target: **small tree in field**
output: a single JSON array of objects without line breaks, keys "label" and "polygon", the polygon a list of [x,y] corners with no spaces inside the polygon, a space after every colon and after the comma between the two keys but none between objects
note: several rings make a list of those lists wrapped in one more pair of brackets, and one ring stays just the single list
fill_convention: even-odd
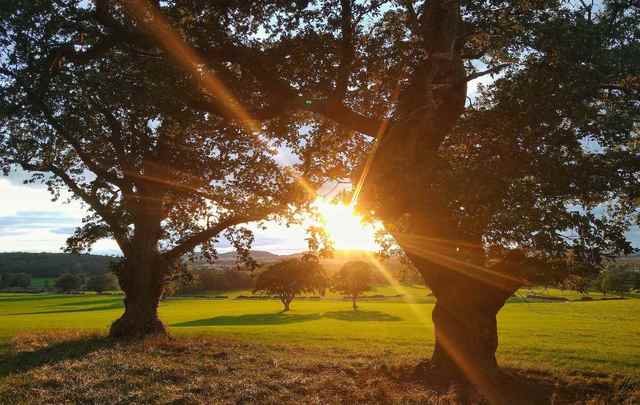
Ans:
[{"label": "small tree in field", "polygon": [[116,277],[111,273],[105,273],[92,276],[87,280],[86,287],[87,290],[92,291],[99,293],[110,290],[118,290],[118,282]]},{"label": "small tree in field", "polygon": [[82,278],[78,275],[69,273],[65,273],[56,279],[55,283],[55,287],[60,290],[64,292],[79,290],[82,286]]},{"label": "small tree in field", "polygon": [[370,266],[368,263],[361,261],[352,261],[344,264],[338,273],[336,273],[333,279],[332,288],[335,291],[351,297],[353,310],[357,310],[357,306],[356,302],[358,297],[364,292],[370,290],[373,277],[372,271]]},{"label": "small tree in field", "polygon": [[258,276],[254,293],[259,292],[271,295],[276,295],[280,299],[284,306],[283,312],[289,311],[291,302],[298,294],[309,292],[315,292],[322,293],[328,285],[327,278],[321,265],[316,257],[312,256],[303,256],[305,257],[286,260],[272,265],[265,271]]}]

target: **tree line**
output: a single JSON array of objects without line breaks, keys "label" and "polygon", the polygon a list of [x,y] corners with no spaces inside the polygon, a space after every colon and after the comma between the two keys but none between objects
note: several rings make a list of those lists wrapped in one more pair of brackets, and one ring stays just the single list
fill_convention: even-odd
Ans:
[{"label": "tree line", "polygon": [[57,277],[67,272],[91,274],[103,273],[109,271],[111,265],[119,260],[115,257],[96,255],[78,255],[63,253],[35,253],[14,252],[10,253],[0,253],[0,274],[7,273],[23,273],[28,274],[32,277],[49,278]]}]

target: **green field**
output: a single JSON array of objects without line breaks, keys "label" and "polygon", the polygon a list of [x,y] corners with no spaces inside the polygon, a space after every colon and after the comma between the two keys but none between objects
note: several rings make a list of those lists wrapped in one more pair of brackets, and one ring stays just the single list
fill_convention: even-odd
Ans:
[{"label": "green field", "polygon": [[50,288],[54,286],[56,278],[37,277],[33,277],[31,281],[31,287],[40,288],[41,288],[45,287],[47,283]]},{"label": "green field", "polygon": [[[280,315],[281,305],[276,300],[199,299],[179,298],[162,301],[159,313],[173,335],[213,335],[257,342],[284,344],[299,347],[319,347],[350,351],[361,351],[410,361],[428,357],[433,345],[433,331],[430,316],[433,305],[425,290],[416,288],[414,292],[424,299],[411,304],[400,299],[361,302],[359,312],[352,311],[348,302],[333,298],[316,301],[300,300],[292,302],[292,312]],[[563,374],[576,371],[640,376],[640,299],[609,301],[541,303],[516,298],[499,313],[500,340],[499,359],[502,365],[546,370]],[[122,313],[121,297],[92,295],[81,296],[0,294],[0,342],[5,348],[15,334],[49,330],[74,329],[106,331],[108,325]]]}]

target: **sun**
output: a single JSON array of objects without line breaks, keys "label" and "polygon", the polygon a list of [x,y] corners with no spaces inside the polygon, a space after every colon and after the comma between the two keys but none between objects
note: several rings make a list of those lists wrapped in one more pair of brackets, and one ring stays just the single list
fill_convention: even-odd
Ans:
[{"label": "sun", "polygon": [[320,223],[327,232],[334,244],[334,247],[339,250],[376,250],[375,233],[377,225],[363,222],[361,217],[355,213],[353,207],[340,203],[335,203],[328,201],[323,198],[318,198],[313,204],[320,214]]}]

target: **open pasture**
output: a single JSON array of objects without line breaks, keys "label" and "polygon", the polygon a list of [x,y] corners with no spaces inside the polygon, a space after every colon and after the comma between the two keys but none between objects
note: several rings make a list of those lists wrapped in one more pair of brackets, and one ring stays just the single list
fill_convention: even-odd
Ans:
[{"label": "open pasture", "polygon": [[[352,312],[348,302],[329,298],[315,301],[299,299],[294,301],[290,313],[280,313],[281,305],[277,300],[200,299],[179,298],[162,301],[160,308],[160,316],[173,335],[214,335],[261,343],[324,348],[371,353],[384,357],[417,361],[430,355],[434,340],[430,315],[433,305],[427,298],[423,302],[411,303],[400,300],[382,301],[362,301],[360,311]],[[623,300],[580,302],[557,302],[549,303],[521,301],[508,303],[499,315],[500,344],[498,358],[502,365],[546,370],[562,373],[578,371],[638,376],[640,368],[640,300],[632,298]],[[0,340],[5,348],[16,334],[71,329],[76,330],[105,332],[109,325],[122,311],[122,296],[94,295],[78,296],[1,294],[0,299]]]}]

